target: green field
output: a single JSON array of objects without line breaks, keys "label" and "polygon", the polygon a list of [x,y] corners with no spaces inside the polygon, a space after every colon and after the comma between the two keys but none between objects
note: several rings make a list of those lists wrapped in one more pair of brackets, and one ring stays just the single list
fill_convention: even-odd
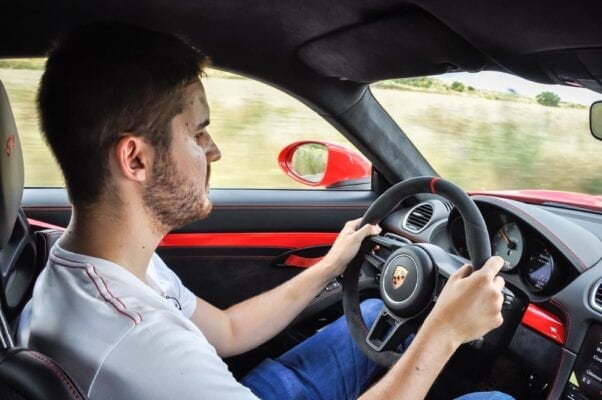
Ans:
[{"label": "green field", "polygon": [[[419,90],[392,85],[380,85],[372,88],[374,94],[439,173],[469,190],[491,189],[542,188],[602,194],[602,159],[600,155],[602,143],[595,141],[588,132],[587,108],[574,107],[544,107],[532,101],[464,93],[445,93]],[[353,147],[334,128],[300,102],[266,85],[217,71],[210,71],[204,82],[210,100],[211,114],[210,132],[221,149],[224,157],[213,168],[212,187],[263,187],[301,187],[285,175],[277,166],[277,155],[282,148],[295,140],[318,139]],[[41,71],[41,62],[0,63],[0,77],[7,88],[24,148],[27,186],[63,186],[63,179],[39,133],[34,98]]]}]

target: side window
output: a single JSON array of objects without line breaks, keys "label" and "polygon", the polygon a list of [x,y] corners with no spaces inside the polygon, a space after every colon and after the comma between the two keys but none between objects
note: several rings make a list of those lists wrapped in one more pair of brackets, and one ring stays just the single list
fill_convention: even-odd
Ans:
[{"label": "side window", "polygon": [[25,169],[25,187],[59,187],[64,186],[64,180],[59,167],[46,144],[40,132],[36,105],[35,100],[39,81],[43,71],[45,59],[21,59],[17,60],[0,60],[0,79],[6,88],[13,112],[23,149]]},{"label": "side window", "polygon": [[212,186],[218,188],[311,188],[289,178],[278,166],[278,155],[286,146],[295,142],[308,140],[326,142],[340,145],[360,155],[358,150],[332,126],[307,106],[289,95],[263,83],[233,74],[210,69],[203,80],[206,90],[211,111],[211,124],[208,130],[222,151],[222,159],[212,166]]},{"label": "side window", "polygon": [[[295,181],[280,169],[278,161],[279,152],[292,143],[299,141],[320,141],[342,146],[358,154],[358,150],[327,122],[301,102],[270,86],[238,75],[210,69],[203,79],[211,110],[211,124],[208,130],[222,152],[222,159],[212,167],[212,188],[312,188]],[[6,87],[15,117],[24,152],[25,170],[25,186],[30,187],[57,187],[65,185],[59,168],[42,137],[39,127],[35,98],[45,59],[19,59],[15,60],[0,60],[0,78]]]}]

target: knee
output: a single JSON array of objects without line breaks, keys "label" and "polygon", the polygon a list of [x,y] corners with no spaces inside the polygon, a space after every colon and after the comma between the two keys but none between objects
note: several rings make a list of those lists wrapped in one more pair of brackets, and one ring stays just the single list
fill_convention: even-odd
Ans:
[{"label": "knee", "polygon": [[491,392],[494,397],[493,398],[493,399],[498,400],[515,400],[514,397],[511,396],[507,394],[501,392],[495,391],[496,392]]},{"label": "knee", "polygon": [[516,400],[511,396],[506,394],[498,391],[491,391],[489,392],[477,392],[464,395],[456,398],[455,400]]},{"label": "knee", "polygon": [[383,300],[372,298],[365,300],[361,302],[360,307],[361,312],[364,320],[367,326],[371,326],[383,306]]}]

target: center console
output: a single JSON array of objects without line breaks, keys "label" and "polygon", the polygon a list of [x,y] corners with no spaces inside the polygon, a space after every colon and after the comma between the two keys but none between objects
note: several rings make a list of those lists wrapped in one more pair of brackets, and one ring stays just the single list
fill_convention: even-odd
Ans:
[{"label": "center console", "polygon": [[563,400],[598,400],[602,399],[602,325],[595,324],[589,329],[578,357],[572,371],[563,395]]}]

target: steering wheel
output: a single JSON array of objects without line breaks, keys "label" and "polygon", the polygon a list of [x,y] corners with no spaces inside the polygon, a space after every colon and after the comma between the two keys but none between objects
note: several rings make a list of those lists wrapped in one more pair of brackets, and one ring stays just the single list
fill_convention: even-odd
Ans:
[{"label": "steering wheel", "polygon": [[[374,236],[368,238],[363,242],[359,252],[346,269],[343,276],[343,308],[353,338],[363,352],[373,361],[384,367],[391,367],[401,356],[395,350],[407,335],[417,328],[440,292],[446,279],[464,264],[461,260],[452,256],[440,247],[430,244],[406,244],[386,236]],[[461,215],[464,222],[468,249],[474,268],[479,269],[491,255],[489,236],[484,219],[476,205],[464,191],[450,182],[437,177],[419,177],[403,181],[391,187],[378,198],[368,209],[359,225],[358,229],[367,224],[377,224],[390,213],[407,197],[420,193],[435,193],[453,202]],[[370,329],[366,326],[360,312],[358,292],[360,271],[365,264],[370,265],[380,277],[379,282],[380,295],[384,305]],[[371,252],[376,245],[390,252],[386,260]]]}]

